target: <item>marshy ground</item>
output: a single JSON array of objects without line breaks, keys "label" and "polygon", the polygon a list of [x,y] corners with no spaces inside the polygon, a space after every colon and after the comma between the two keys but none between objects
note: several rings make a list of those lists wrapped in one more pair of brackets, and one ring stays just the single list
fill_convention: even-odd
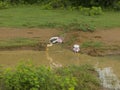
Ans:
[{"label": "marshy ground", "polygon": [[[72,45],[77,43],[77,44],[81,45],[81,52],[84,53],[95,56],[113,55],[119,55],[120,53],[120,28],[107,29],[101,30],[97,30],[93,32],[89,32],[77,31],[70,31],[65,33],[61,33],[63,32],[63,30],[53,29],[48,29],[30,28],[0,28],[0,41],[3,42],[4,40],[4,43],[3,43],[0,43],[1,45],[0,49],[1,51],[5,50],[8,51],[14,49],[12,50],[33,50],[33,49],[37,50],[38,49],[37,45],[39,45],[43,43],[44,43],[43,46],[44,44],[43,48],[46,48],[46,44],[49,42],[49,38],[53,36],[59,36],[62,34],[60,33],[65,34],[62,37],[64,38],[64,42],[63,46],[66,45],[65,47],[69,49],[72,49]],[[37,43],[36,41],[35,49],[34,47],[35,46],[24,45],[19,47],[19,46],[12,47],[12,49],[10,48],[11,47],[7,48],[8,46],[4,47],[6,48],[1,48],[2,46],[3,45],[1,44],[6,45],[4,44],[8,40],[12,40],[14,41],[16,38],[25,38],[33,40],[37,39]],[[19,39],[16,41],[19,45],[20,44],[25,42],[20,41],[20,39]],[[9,41],[9,44],[15,43],[15,42],[11,42]]]},{"label": "marshy ground", "polygon": [[[72,44],[67,48],[63,47],[59,44],[54,45],[48,49],[48,51],[47,52],[45,48],[43,51],[37,50],[32,49],[34,48],[29,48],[28,50],[27,46],[23,48],[22,49],[18,47],[17,49],[6,49],[8,48],[2,49],[0,51],[0,63],[5,66],[13,66],[17,64],[18,62],[23,61],[28,61],[30,60],[34,62],[35,64],[40,65],[50,65],[51,62],[48,60],[47,55],[48,53],[50,58],[52,58],[54,63],[65,65],[76,64],[76,65],[83,64],[91,64],[95,66],[97,62],[98,64],[99,62],[99,67],[112,67],[116,74],[120,77],[119,71],[120,71],[119,65],[120,56],[119,58],[120,50],[120,28],[113,28],[115,29],[103,30],[97,30],[94,32],[88,32],[76,31],[72,32],[72,31],[65,34],[63,46],[67,41],[69,37],[70,40],[71,35],[76,37],[75,41],[72,43],[77,43],[81,45],[86,42],[89,41],[94,41],[94,42],[98,41],[105,44],[103,45],[105,46],[95,48],[96,52],[93,52],[94,48],[92,47],[81,47],[81,52],[76,54],[72,52]],[[7,40],[8,39],[12,39],[20,37],[25,38],[31,38],[29,39],[37,38],[39,41],[40,42],[48,43],[48,41],[50,37],[60,35],[60,34],[62,31],[55,29],[47,29],[29,28],[31,29],[25,28],[21,29],[15,28],[0,28],[0,37],[1,41]],[[90,55],[88,55],[89,53],[105,54],[105,57],[94,57]],[[110,55],[108,54],[113,54],[116,56],[106,56],[106,55]],[[91,54],[93,55],[95,54]]]}]

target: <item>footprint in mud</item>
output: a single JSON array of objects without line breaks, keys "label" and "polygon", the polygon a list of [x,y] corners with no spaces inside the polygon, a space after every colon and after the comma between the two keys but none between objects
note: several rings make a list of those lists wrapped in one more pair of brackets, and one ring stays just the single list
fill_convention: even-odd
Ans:
[{"label": "footprint in mud", "polygon": [[94,36],[94,38],[103,38],[100,36]]},{"label": "footprint in mud", "polygon": [[26,32],[29,34],[33,34],[33,32]]}]

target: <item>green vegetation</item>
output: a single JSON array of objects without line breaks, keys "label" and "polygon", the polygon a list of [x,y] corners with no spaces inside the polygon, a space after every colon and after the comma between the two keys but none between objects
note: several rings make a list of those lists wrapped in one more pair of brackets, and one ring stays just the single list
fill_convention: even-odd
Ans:
[{"label": "green vegetation", "polygon": [[105,12],[104,14],[95,16],[87,16],[83,15],[80,11],[76,10],[70,11],[72,10],[41,10],[41,7],[37,6],[19,6],[7,9],[1,10],[0,11],[0,27],[30,27],[28,28],[37,27],[49,27],[53,28],[62,27],[62,28],[70,25],[73,23],[77,23],[79,26],[82,22],[82,24],[87,24],[94,27],[99,28],[107,28],[116,27],[120,27],[120,19],[119,21],[120,16],[120,12]]},{"label": "green vegetation", "polygon": [[88,31],[92,32],[95,31],[95,27],[89,24],[84,23],[80,23],[74,22],[76,23],[70,23],[70,24],[63,27],[65,30],[67,32],[72,30],[81,31],[87,32]]},{"label": "green vegetation", "polygon": [[120,0],[83,0],[85,1],[81,0],[0,0],[1,1],[3,2],[7,2],[13,5],[16,4],[14,5],[18,4],[16,5],[21,4],[35,4],[39,5],[48,6],[50,8],[55,8],[53,9],[60,8],[64,8],[71,7],[78,8],[80,6],[88,7],[95,6],[100,6],[105,8],[112,7]]},{"label": "green vegetation", "polygon": [[9,6],[9,4],[5,2],[0,1],[0,9],[7,9]]},{"label": "green vegetation", "polygon": [[83,15],[91,16],[96,15],[101,15],[103,12],[101,7],[97,7],[93,6],[92,8],[80,7],[79,8],[79,9]]},{"label": "green vegetation", "polygon": [[120,0],[115,4],[114,9],[118,11],[120,10]]},{"label": "green vegetation", "polygon": [[0,43],[0,48],[6,48],[15,47],[28,46],[36,46],[34,45],[38,44],[38,40],[34,39],[22,38],[16,38],[14,39],[1,40]]},{"label": "green vegetation", "polygon": [[94,42],[95,41],[87,41],[83,43],[82,43],[81,47],[85,48],[90,47],[95,48],[99,48],[103,46],[103,43],[98,41]]},{"label": "green vegetation", "polygon": [[62,68],[51,69],[48,67],[42,66],[38,67],[34,67],[36,66],[32,64],[27,62],[28,63],[23,63],[19,65],[13,69],[8,68],[6,69],[2,72],[0,72],[1,77],[0,80],[0,89],[3,90],[100,90],[100,86],[99,81],[97,77],[96,73],[93,67],[89,65],[75,66],[64,67]]}]

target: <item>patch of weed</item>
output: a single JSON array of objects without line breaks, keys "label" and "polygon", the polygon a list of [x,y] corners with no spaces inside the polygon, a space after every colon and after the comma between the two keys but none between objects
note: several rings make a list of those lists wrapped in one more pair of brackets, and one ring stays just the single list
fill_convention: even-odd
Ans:
[{"label": "patch of weed", "polygon": [[82,31],[87,32],[88,31],[92,32],[95,31],[95,27],[92,25],[85,23],[71,23],[67,25],[66,28],[68,31],[71,30]]},{"label": "patch of weed", "polygon": [[82,43],[81,47],[85,48],[90,47],[95,48],[99,48],[103,46],[103,43],[98,41],[93,42],[95,41],[87,41],[83,43]]}]

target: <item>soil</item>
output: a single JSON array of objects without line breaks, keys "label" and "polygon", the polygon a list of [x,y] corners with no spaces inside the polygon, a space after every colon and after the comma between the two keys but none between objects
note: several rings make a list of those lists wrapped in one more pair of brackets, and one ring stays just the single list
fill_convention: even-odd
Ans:
[{"label": "soil", "polygon": [[46,29],[32,28],[18,28],[20,29],[16,28],[0,28],[0,39],[3,39],[1,40],[6,39],[10,39],[19,37],[26,38],[38,38],[43,41],[48,41],[49,38],[53,36],[57,35],[61,32],[59,30],[55,29]]},{"label": "soil", "polygon": [[[101,48],[97,48],[97,49],[92,47],[91,49],[91,47],[87,48],[81,48],[81,53],[84,53],[95,56],[101,56],[114,54],[117,55],[115,54],[120,54],[120,28],[112,28],[114,29],[104,30],[97,30],[94,32],[90,32],[74,31],[76,30],[69,32],[67,32],[64,37],[64,42],[65,42],[71,39],[71,38],[75,38],[74,42],[71,44],[73,44],[77,43],[81,45],[83,42],[90,41],[98,41],[104,43],[104,46]],[[0,40],[4,40],[9,39],[20,37],[31,38],[37,38],[41,41],[39,42],[47,43],[50,37],[54,36],[58,36],[61,32],[63,30],[51,29],[47,29],[31,28],[18,28],[20,29],[16,28],[0,28]],[[27,49],[31,49],[31,47],[19,47],[21,48],[9,49],[10,50]],[[36,50],[40,46],[35,46],[37,47],[36,49],[32,47],[32,48]],[[73,45],[69,46],[72,47],[72,46]]]},{"label": "soil", "polygon": [[71,38],[75,38],[74,42],[73,43],[73,44],[78,43],[76,44],[83,45],[81,44],[87,41],[100,42],[104,45],[102,47],[96,48],[93,47],[81,48],[81,52],[84,53],[94,56],[98,56],[113,55],[120,55],[120,28],[112,28],[114,29],[97,30],[94,32],[87,32],[77,31],[73,31],[69,32],[66,36],[66,41],[68,41],[70,37]]}]

